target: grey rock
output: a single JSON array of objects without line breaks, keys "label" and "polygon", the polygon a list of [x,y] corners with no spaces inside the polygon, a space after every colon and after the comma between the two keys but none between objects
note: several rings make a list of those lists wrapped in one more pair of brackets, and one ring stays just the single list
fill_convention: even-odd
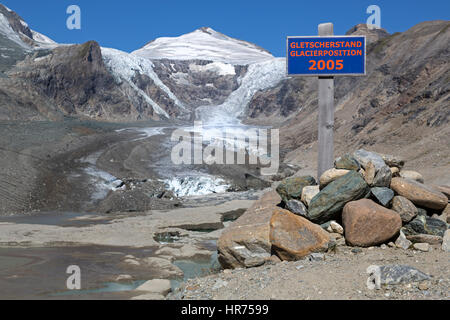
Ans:
[{"label": "grey rock", "polygon": [[405,165],[406,161],[400,157],[391,155],[383,154],[379,154],[383,159],[387,166],[388,165],[390,167],[394,167],[401,168]]},{"label": "grey rock", "polygon": [[393,198],[394,196],[394,191],[388,188],[384,187],[375,187],[371,189],[371,193],[376,200],[382,205],[386,207],[387,207]]},{"label": "grey rock", "polygon": [[136,291],[144,291],[150,293],[159,294],[165,296],[171,291],[171,284],[170,280],[162,279],[155,279],[146,282],[137,288]]},{"label": "grey rock", "polygon": [[427,243],[415,243],[413,246],[413,248],[419,251],[426,252],[428,252],[430,248],[430,245]]},{"label": "grey rock", "polygon": [[418,234],[416,235],[411,235],[407,236],[407,239],[414,243],[427,243],[433,245],[440,244],[438,245],[442,244],[443,240],[443,238],[439,236],[434,235],[422,234]]},{"label": "grey rock", "polygon": [[[407,223],[411,221],[418,215],[419,211],[414,205],[411,201],[404,197],[400,196],[395,196],[393,199],[392,206],[392,210],[397,211],[395,212],[399,213],[401,218],[404,223]],[[426,216],[426,212],[425,210],[425,214]]]},{"label": "grey rock", "polygon": [[430,276],[415,268],[405,265],[389,265],[385,266],[380,266],[381,276],[381,284],[390,285],[396,285],[404,283],[420,282],[421,281],[430,280],[431,278]]},{"label": "grey rock", "polygon": [[392,179],[392,172],[388,166],[382,166],[377,172],[373,181],[373,186],[376,187],[389,187],[391,183]]},{"label": "grey rock", "polygon": [[445,232],[448,228],[448,224],[438,219],[431,218],[421,215],[413,220],[402,228],[406,236],[412,235],[423,234],[434,235],[438,236],[443,237]]},{"label": "grey rock", "polygon": [[405,234],[401,231],[399,236],[395,242],[395,245],[399,248],[406,250],[410,248],[412,246],[412,242],[406,238]]},{"label": "grey rock", "polygon": [[389,187],[391,182],[392,177],[392,173],[390,169],[386,164],[383,159],[379,154],[372,152],[367,151],[363,149],[361,149],[354,152],[353,156],[362,166],[366,171],[371,167],[370,163],[372,164],[375,170],[374,178],[372,183],[372,178],[368,179],[369,186],[380,187]]},{"label": "grey rock", "polygon": [[295,214],[303,217],[307,217],[308,215],[308,211],[306,207],[301,201],[295,200],[289,200],[286,205],[286,208],[290,211]]},{"label": "grey rock", "polygon": [[308,258],[309,261],[321,261],[325,260],[325,255],[322,253],[313,253],[309,255]]},{"label": "grey rock", "polygon": [[400,175],[401,178],[414,180],[418,182],[423,184],[424,183],[424,179],[422,175],[418,172],[409,170],[402,170],[399,175]]},{"label": "grey rock", "polygon": [[340,157],[335,160],[335,168],[338,169],[342,169],[358,171],[361,169],[361,165],[359,163],[355,158],[348,154],[343,155],[345,156]]},{"label": "grey rock", "polygon": [[378,171],[382,168],[386,166],[386,164],[383,159],[379,154],[372,152],[367,151],[363,149],[359,149],[361,150],[358,150],[353,153],[353,157],[365,168],[369,163],[370,161],[375,167],[376,171]]},{"label": "grey rock", "polygon": [[442,250],[446,252],[450,252],[450,230],[447,230],[444,235],[443,240],[442,246]]}]

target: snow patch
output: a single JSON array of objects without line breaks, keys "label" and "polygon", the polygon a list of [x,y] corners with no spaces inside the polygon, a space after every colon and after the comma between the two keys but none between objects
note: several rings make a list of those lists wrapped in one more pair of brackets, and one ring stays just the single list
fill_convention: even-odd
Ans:
[{"label": "snow patch", "polygon": [[33,37],[33,38],[37,43],[37,45],[41,48],[48,48],[50,49],[56,47],[58,44],[54,41],[48,37],[40,33],[33,30],[31,30]]},{"label": "snow patch", "polygon": [[214,62],[209,64],[205,65],[190,64],[189,67],[191,71],[200,73],[205,72],[213,72],[218,74],[222,76],[232,75],[232,76],[236,75],[234,66],[230,64],[228,64],[221,62]]}]

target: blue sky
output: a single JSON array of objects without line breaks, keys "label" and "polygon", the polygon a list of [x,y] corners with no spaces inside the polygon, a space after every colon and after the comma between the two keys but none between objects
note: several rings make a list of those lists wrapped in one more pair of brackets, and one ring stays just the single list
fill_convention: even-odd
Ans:
[{"label": "blue sky", "polygon": [[[262,1],[246,0],[228,0],[224,1],[210,0],[128,0],[124,1],[88,0],[0,0],[0,2],[15,11],[27,21],[31,28],[44,34],[61,43],[80,43],[90,40],[96,40],[104,47],[111,47],[130,52],[141,47],[154,38],[165,36],[176,36],[190,32],[202,26],[207,26],[233,37],[256,43],[278,56],[285,56],[286,36],[316,35],[318,23],[333,22],[335,26],[335,34],[343,34],[353,26],[359,23],[365,23],[368,17],[366,10],[369,5],[376,4],[381,8],[381,26],[391,32],[404,31],[420,22],[439,19],[449,21],[450,9],[450,0],[434,0],[422,1],[412,0],[378,1],[350,0],[346,1],[328,0],[295,1],[281,0]],[[78,5],[82,12],[82,30],[67,30],[66,21],[69,16],[66,12],[67,7],[73,4]]]}]

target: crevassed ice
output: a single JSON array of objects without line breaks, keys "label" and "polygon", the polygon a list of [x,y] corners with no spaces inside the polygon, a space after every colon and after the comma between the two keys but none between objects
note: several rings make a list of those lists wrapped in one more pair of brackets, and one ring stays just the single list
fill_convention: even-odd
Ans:
[{"label": "crevassed ice", "polygon": [[23,42],[18,35],[11,27],[8,20],[7,19],[4,15],[0,14],[0,33],[4,34],[7,38],[16,43],[22,47],[26,49],[30,49],[30,47]]},{"label": "crevassed ice", "polygon": [[153,80],[155,84],[159,87],[173,100],[175,104],[182,109],[186,109],[183,105],[171,91],[159,78],[153,70],[153,63],[149,60],[128,54],[128,53],[118,50],[110,48],[101,48],[103,57],[105,63],[112,72],[117,81],[120,82],[125,81],[145,99],[154,109],[157,113],[169,118],[169,115],[155,102],[143,91],[134,84],[131,79],[135,75],[135,71],[148,76]]},{"label": "crevassed ice", "polygon": [[196,116],[206,124],[211,125],[224,125],[239,124],[238,118],[244,111],[257,91],[264,90],[274,86],[286,77],[286,62],[284,58],[275,58],[268,61],[249,65],[246,75],[242,78],[240,87],[230,94],[230,95],[223,104],[215,106],[203,106],[196,109]]},{"label": "crevassed ice", "polygon": [[178,197],[182,197],[200,195],[205,195],[213,193],[225,193],[230,186],[223,179],[207,175],[193,175],[195,176],[177,177],[170,179],[162,180],[165,184],[167,189],[172,191]]}]

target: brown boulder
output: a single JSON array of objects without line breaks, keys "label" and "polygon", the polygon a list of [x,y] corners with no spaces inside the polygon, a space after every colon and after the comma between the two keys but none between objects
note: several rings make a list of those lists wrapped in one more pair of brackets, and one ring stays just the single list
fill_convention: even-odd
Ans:
[{"label": "brown boulder", "polygon": [[448,200],[446,196],[442,193],[431,187],[425,185],[413,180],[400,178],[393,178],[391,184],[391,188],[398,194],[408,199],[413,202],[417,206],[426,208],[439,210],[443,209],[447,206]]},{"label": "brown boulder", "polygon": [[435,187],[436,188],[442,193],[447,196],[447,197],[450,201],[450,186],[445,186],[444,185]]},{"label": "brown boulder", "polygon": [[399,214],[394,211],[388,209],[377,204],[371,200],[366,199],[350,202],[345,205],[342,216],[343,225],[345,232],[345,237],[348,243],[355,246],[368,247],[383,244],[398,234],[402,225],[402,221]]},{"label": "brown boulder", "polygon": [[286,210],[276,209],[270,221],[270,239],[272,246],[272,250],[283,260],[291,261],[300,259],[312,253],[323,252],[327,251],[330,247],[332,243],[329,234],[318,225],[314,224],[302,217],[293,214]]},{"label": "brown boulder", "polygon": [[270,222],[273,212],[281,201],[280,196],[274,191],[265,194],[250,207],[243,215],[224,230],[217,243],[218,253],[218,259],[223,268],[254,267],[264,264],[271,256],[271,244],[269,238]]}]

